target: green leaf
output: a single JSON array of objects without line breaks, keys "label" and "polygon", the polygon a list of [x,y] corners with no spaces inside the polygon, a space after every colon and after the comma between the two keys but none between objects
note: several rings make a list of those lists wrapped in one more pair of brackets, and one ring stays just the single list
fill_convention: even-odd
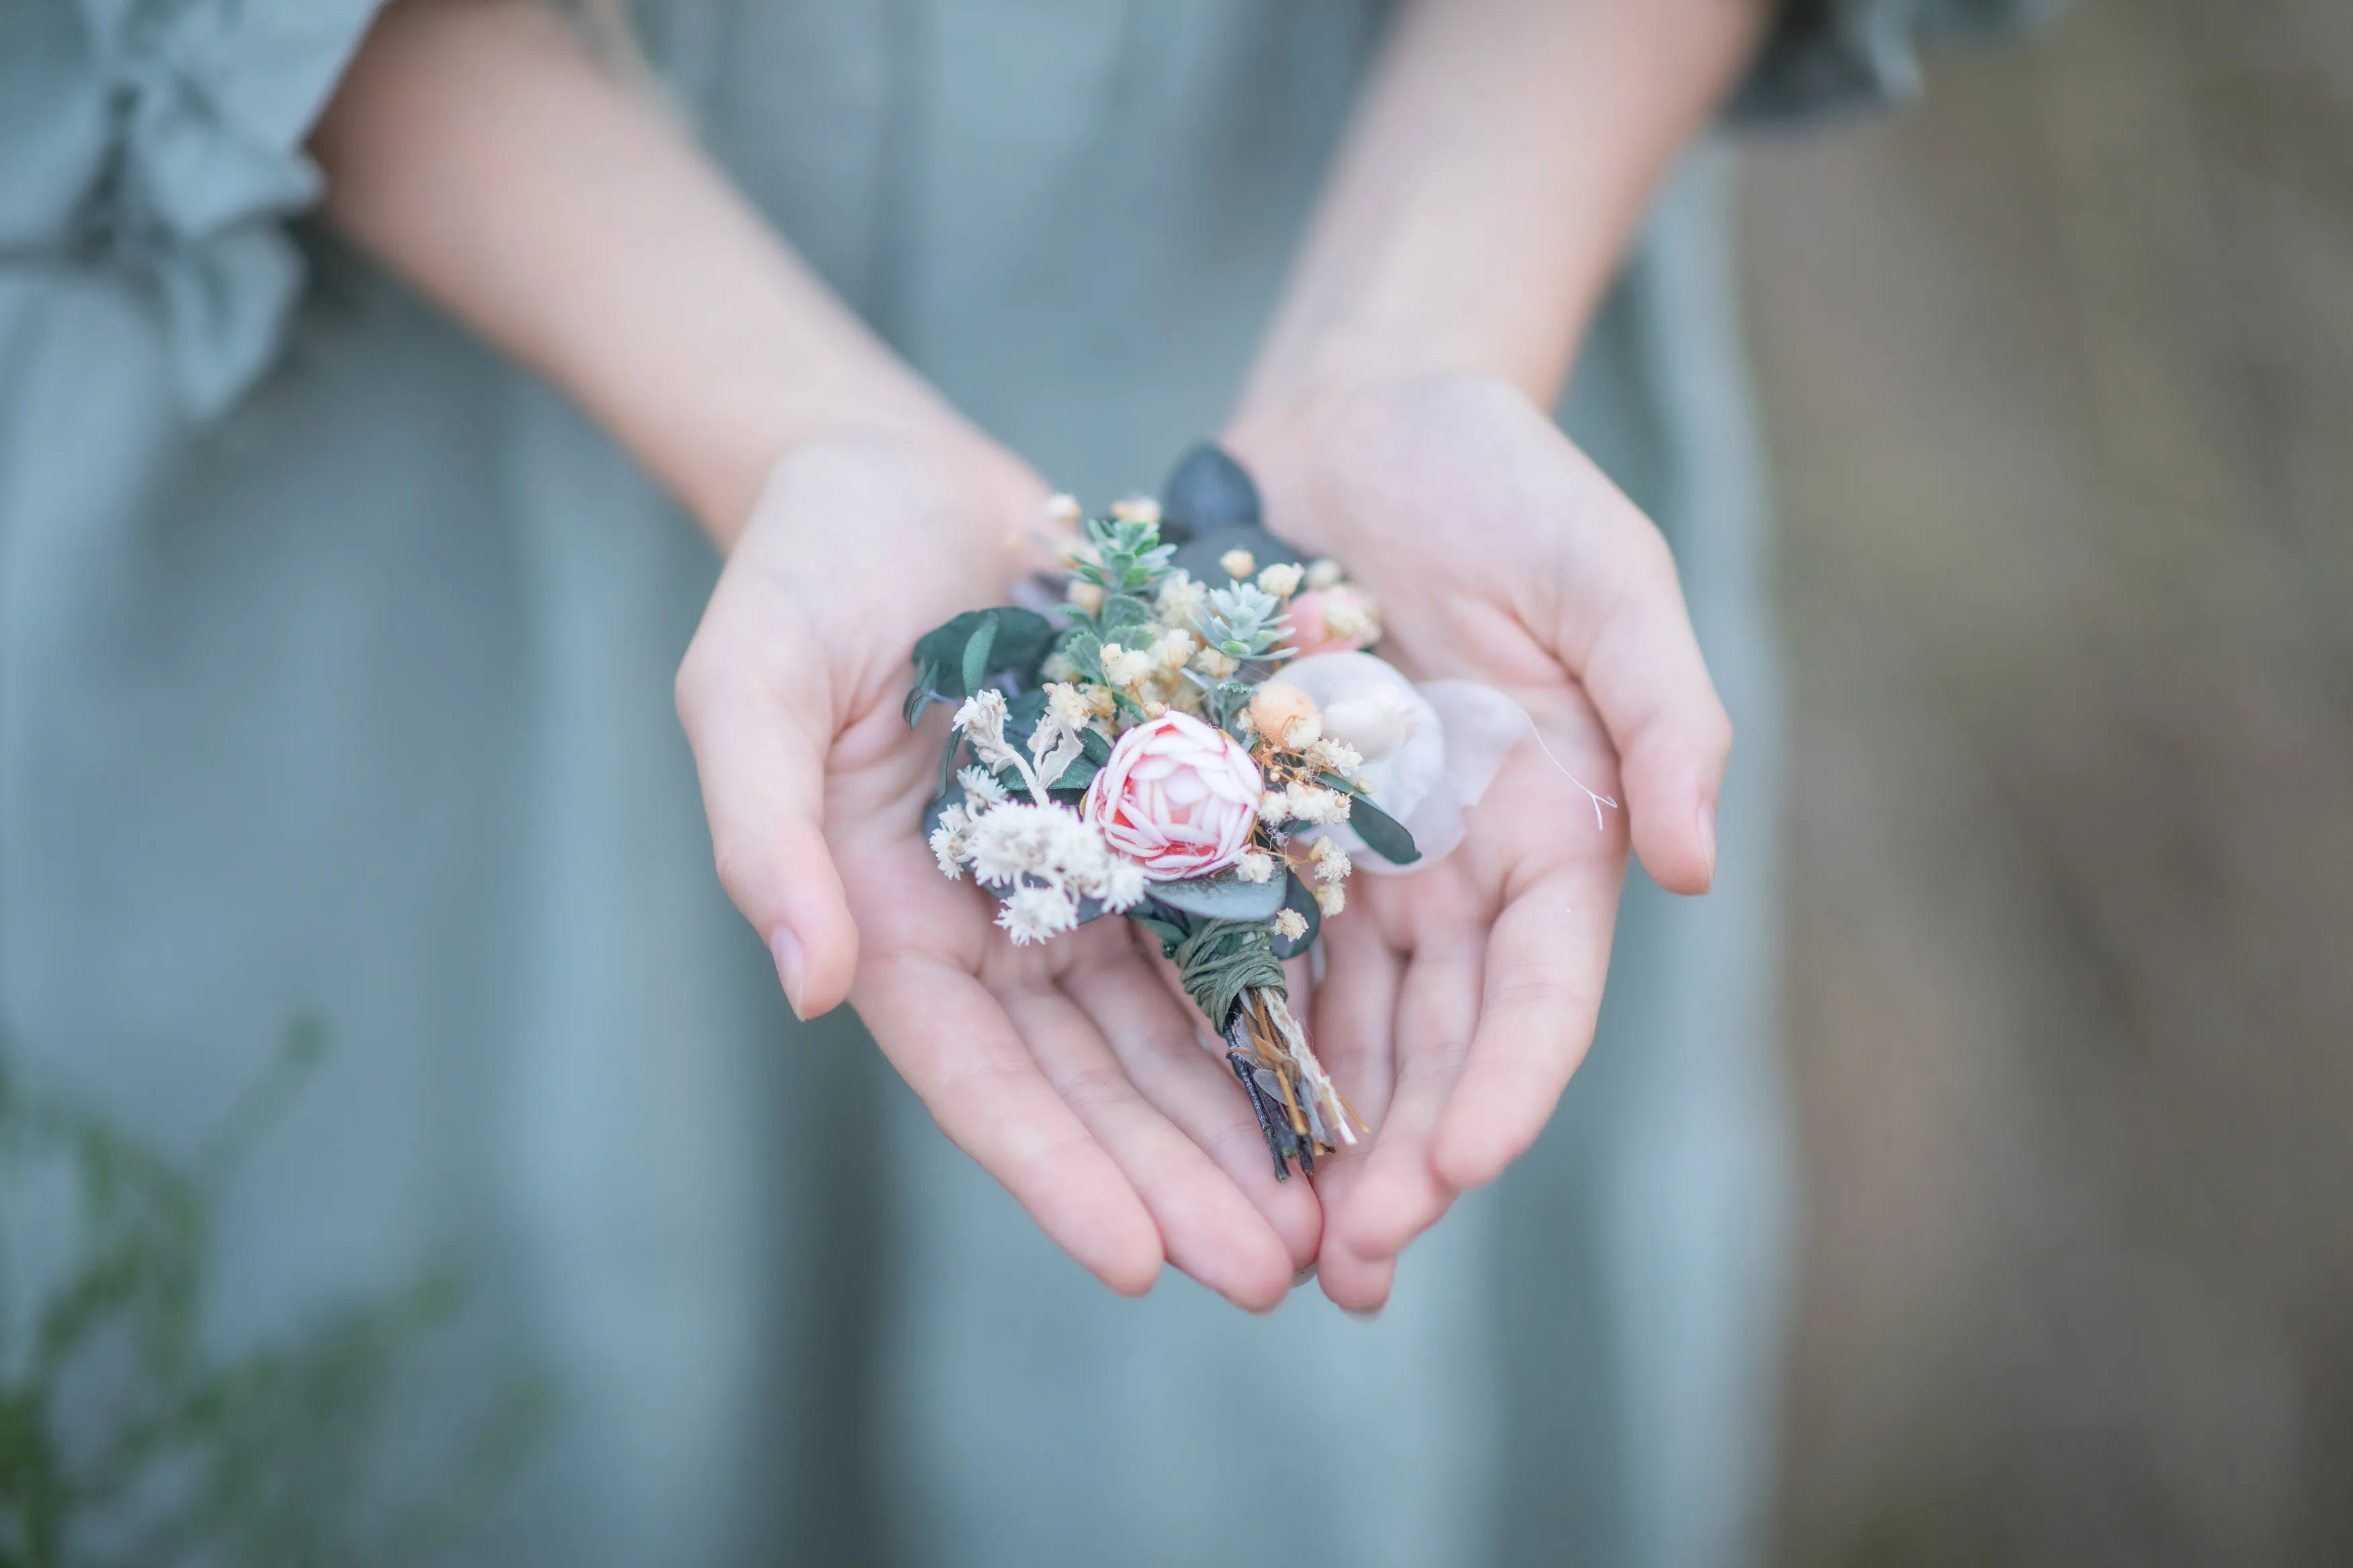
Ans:
[{"label": "green leaf", "polygon": [[1229,871],[1198,879],[1149,884],[1152,898],[1170,908],[1205,919],[1240,921],[1264,921],[1272,918],[1284,904],[1284,884],[1272,879],[1263,883],[1247,883]]},{"label": "green leaf", "polygon": [[966,642],[962,652],[960,668],[965,693],[969,695],[981,689],[987,668],[987,661],[997,637],[998,622],[994,616],[984,618]]},{"label": "green leaf", "polygon": [[1348,824],[1368,848],[1394,865],[1409,865],[1422,858],[1408,829],[1373,804],[1367,795],[1350,781],[1334,773],[1318,773],[1317,782],[1353,796]]},{"label": "green leaf", "polygon": [[985,650],[982,678],[999,673],[1007,674],[1017,687],[1035,685],[1038,668],[1055,637],[1053,626],[1039,614],[1017,607],[1002,606],[963,613],[920,637],[912,652],[920,684],[941,700],[960,701],[974,689],[962,677],[964,656],[983,624],[994,624],[994,638]]},{"label": "green leaf", "polygon": [[1285,891],[1282,908],[1299,912],[1306,921],[1306,931],[1295,941],[1285,939],[1278,932],[1273,939],[1273,949],[1277,958],[1287,960],[1303,954],[1312,946],[1319,934],[1321,911],[1312,891],[1294,870],[1286,872]]},{"label": "green leaf", "polygon": [[1153,612],[1141,599],[1119,593],[1107,598],[1096,619],[1102,634],[1107,639],[1125,640],[1118,635],[1134,628],[1150,626]]}]

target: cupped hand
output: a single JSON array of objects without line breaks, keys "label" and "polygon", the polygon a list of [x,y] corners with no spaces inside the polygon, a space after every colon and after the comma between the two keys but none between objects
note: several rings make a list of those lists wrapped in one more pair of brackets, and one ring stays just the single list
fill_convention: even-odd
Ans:
[{"label": "cupped hand", "polygon": [[1308,1184],[1274,1182],[1258,1128],[1226,1069],[1205,1052],[1123,919],[1104,919],[1038,946],[1018,947],[993,923],[994,901],[971,883],[946,880],[919,831],[947,732],[941,712],[910,731],[900,713],[916,637],[960,611],[1004,602],[1008,581],[1050,556],[1042,486],[1021,464],[976,437],[830,437],[798,447],[778,464],[728,561],[678,677],[679,708],[697,759],[722,881],[770,945],[795,1012],[811,1017],[848,1000],[944,1131],[1012,1193],[1054,1241],[1113,1289],[1140,1295],[1166,1260],[1250,1310],[1277,1305],[1320,1246],[1323,1210]]},{"label": "cupped hand", "polygon": [[1540,740],[1515,748],[1451,856],[1416,873],[1352,877],[1346,911],[1324,926],[1328,964],[1313,1008],[1317,1047],[1375,1136],[1319,1170],[1327,1218],[1318,1268],[1324,1289],[1340,1305],[1368,1310],[1386,1301],[1398,1253],[1464,1190],[1493,1181],[1540,1132],[1592,1039],[1630,839],[1652,879],[1675,892],[1704,892],[1715,874],[1714,808],[1732,735],[1695,642],[1670,552],[1655,526],[1517,389],[1490,377],[1451,374],[1379,380],[1237,427],[1226,439],[1260,482],[1275,531],[1340,562],[1380,600],[1386,634],[1379,652],[1418,679],[1470,677],[1506,689],[1531,713]]}]

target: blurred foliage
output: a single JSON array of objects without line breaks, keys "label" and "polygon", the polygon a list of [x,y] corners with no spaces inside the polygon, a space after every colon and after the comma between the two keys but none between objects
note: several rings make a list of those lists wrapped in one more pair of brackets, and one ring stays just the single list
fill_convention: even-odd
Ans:
[{"label": "blurred foliage", "polygon": [[542,1390],[520,1376],[493,1390],[439,1472],[396,1489],[385,1481],[385,1452],[411,1352],[459,1314],[465,1293],[456,1270],[438,1266],[385,1298],[339,1308],[287,1340],[225,1357],[207,1347],[204,1329],[216,1195],[246,1151],[282,1111],[324,1050],[320,1029],[302,1023],[195,1161],[178,1166],[83,1110],[26,1092],[0,1055],[0,1568],[151,1568],[219,1562],[245,1568],[360,1568],[439,1561],[474,1531],[530,1449],[546,1412]]}]

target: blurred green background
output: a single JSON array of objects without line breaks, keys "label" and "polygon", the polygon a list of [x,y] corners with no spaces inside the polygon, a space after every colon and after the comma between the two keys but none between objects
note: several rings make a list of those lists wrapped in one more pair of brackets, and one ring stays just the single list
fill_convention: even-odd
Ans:
[{"label": "blurred green background", "polygon": [[1790,1564],[2353,1563],[2353,13],[2348,0],[2083,0],[2021,48],[1941,59],[1914,111],[1753,150],[1746,181],[1748,299],[1784,522],[1780,577],[1794,686],[1790,1041],[1803,1136],[1808,1210],[1798,1336],[1788,1373],[1780,1552]]}]

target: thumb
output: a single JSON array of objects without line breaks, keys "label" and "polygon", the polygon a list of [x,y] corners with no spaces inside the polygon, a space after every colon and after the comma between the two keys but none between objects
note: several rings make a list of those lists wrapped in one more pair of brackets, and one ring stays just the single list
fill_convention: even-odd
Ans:
[{"label": "thumb", "polygon": [[696,761],[720,879],[733,902],[769,944],[786,996],[797,1016],[807,1019],[828,1011],[846,999],[857,963],[859,941],[841,880],[823,835],[825,760],[832,740],[830,706],[819,680],[807,692],[782,695],[753,659],[733,656],[706,622],[681,666],[676,686],[677,707]]},{"label": "thumb", "polygon": [[1668,546],[1656,529],[1630,501],[1611,491],[1610,501],[1624,510],[1639,541],[1626,577],[1598,627],[1591,628],[1579,677],[1618,751],[1634,848],[1652,879],[1670,891],[1693,894],[1707,891],[1716,868],[1715,807],[1733,740],[1731,725],[1704,664]]}]

